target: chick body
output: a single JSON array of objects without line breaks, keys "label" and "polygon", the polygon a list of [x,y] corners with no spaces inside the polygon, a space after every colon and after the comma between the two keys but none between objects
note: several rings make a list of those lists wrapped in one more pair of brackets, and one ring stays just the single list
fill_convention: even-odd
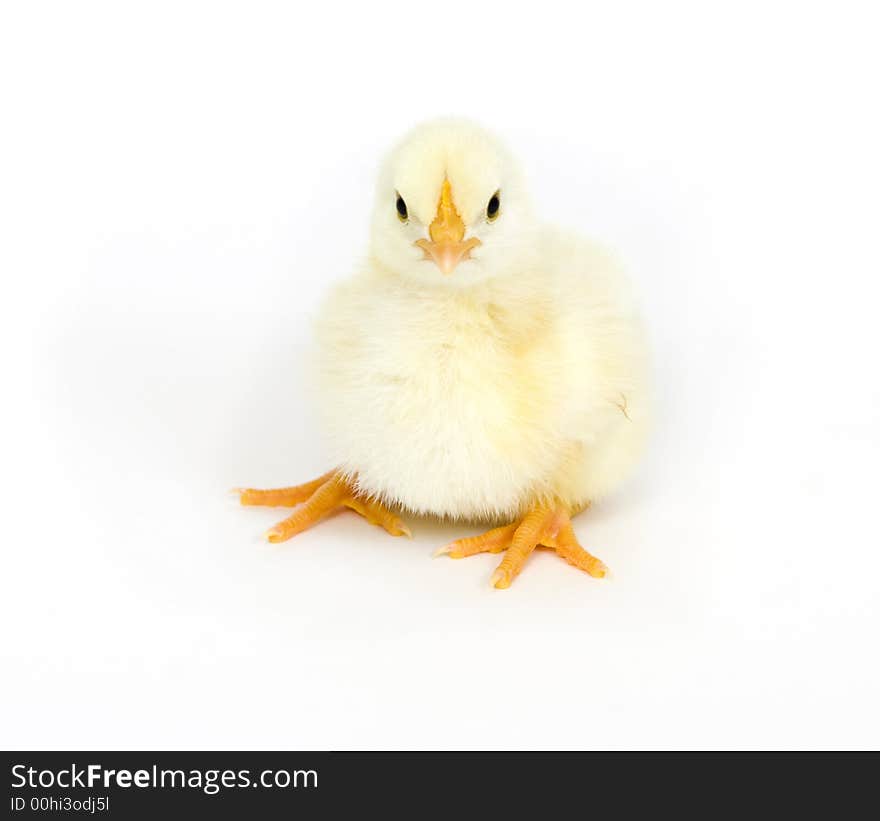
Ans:
[{"label": "chick body", "polygon": [[507,262],[502,273],[480,272],[471,284],[459,281],[456,286],[408,276],[373,254],[352,278],[336,287],[322,307],[317,326],[319,391],[323,417],[337,464],[367,494],[416,513],[475,520],[510,520],[540,499],[555,498],[573,509],[610,491],[627,476],[642,448],[650,417],[644,338],[627,282],[613,260],[601,249],[552,227],[534,226],[514,265]]}]

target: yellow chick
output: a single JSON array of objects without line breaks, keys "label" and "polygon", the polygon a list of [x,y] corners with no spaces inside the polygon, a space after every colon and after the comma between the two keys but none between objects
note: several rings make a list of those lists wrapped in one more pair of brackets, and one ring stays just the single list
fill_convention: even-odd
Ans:
[{"label": "yellow chick", "polygon": [[605,576],[605,564],[580,547],[570,518],[619,484],[632,469],[643,446],[650,416],[644,337],[625,278],[606,252],[539,221],[533,213],[519,169],[503,145],[488,132],[464,120],[440,120],[418,126],[392,150],[379,175],[368,258],[355,275],[332,290],[319,315],[317,373],[322,412],[334,450],[334,469],[310,483],[278,490],[242,489],[240,499],[246,505],[302,506],[267,534],[276,543],[304,531],[338,506],[347,506],[394,535],[410,534],[397,514],[404,512],[500,524],[482,535],[455,541],[437,551],[458,558],[485,552],[507,552],[491,579],[496,588],[508,588],[536,546],[550,547],[569,563],[595,577]]}]

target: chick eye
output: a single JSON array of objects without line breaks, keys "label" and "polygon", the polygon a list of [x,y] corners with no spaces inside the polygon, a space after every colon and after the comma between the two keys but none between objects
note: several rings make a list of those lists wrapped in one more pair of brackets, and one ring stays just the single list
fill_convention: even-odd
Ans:
[{"label": "chick eye", "polygon": [[396,201],[396,210],[399,218],[401,222],[405,222],[408,218],[408,213],[406,204],[402,197],[398,194]]},{"label": "chick eye", "polygon": [[495,192],[490,199],[487,205],[487,211],[486,209],[487,218],[490,222],[495,220],[498,217],[500,209],[500,201],[499,192]]}]

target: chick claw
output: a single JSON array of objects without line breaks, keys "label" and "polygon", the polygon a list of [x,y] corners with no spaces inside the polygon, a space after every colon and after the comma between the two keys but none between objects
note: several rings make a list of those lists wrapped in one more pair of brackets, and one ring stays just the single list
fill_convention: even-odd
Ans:
[{"label": "chick claw", "polygon": [[273,527],[266,534],[269,541],[275,543],[285,541],[311,527],[333,511],[341,507],[348,507],[364,517],[369,523],[381,526],[393,536],[412,536],[409,530],[399,517],[378,502],[358,493],[353,483],[333,470],[316,479],[298,486],[272,490],[238,489],[241,505],[291,506],[302,505],[296,512]]},{"label": "chick claw", "polygon": [[570,514],[564,506],[539,504],[518,522],[491,530],[484,534],[455,541],[439,549],[435,555],[448,555],[452,558],[461,558],[486,552],[497,553],[506,550],[506,554],[491,578],[491,584],[498,589],[506,589],[521,571],[526,561],[536,547],[542,546],[554,549],[558,555],[570,564],[596,578],[603,578],[608,571],[603,562],[590,554],[578,543],[570,519]]}]

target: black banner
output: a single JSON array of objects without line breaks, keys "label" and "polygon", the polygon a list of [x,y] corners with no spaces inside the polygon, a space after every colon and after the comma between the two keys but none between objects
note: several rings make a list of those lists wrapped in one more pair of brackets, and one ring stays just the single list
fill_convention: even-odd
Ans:
[{"label": "black banner", "polygon": [[462,753],[186,752],[24,752],[4,754],[5,806],[9,818],[84,817],[128,819],[322,817],[375,813],[415,818],[440,812],[469,817],[478,809],[497,813],[527,810],[554,817],[565,812],[608,812],[613,817],[674,812],[706,818],[733,813],[790,815],[798,805],[823,818],[858,817],[874,813],[869,772],[876,769],[876,755],[789,753]]}]

